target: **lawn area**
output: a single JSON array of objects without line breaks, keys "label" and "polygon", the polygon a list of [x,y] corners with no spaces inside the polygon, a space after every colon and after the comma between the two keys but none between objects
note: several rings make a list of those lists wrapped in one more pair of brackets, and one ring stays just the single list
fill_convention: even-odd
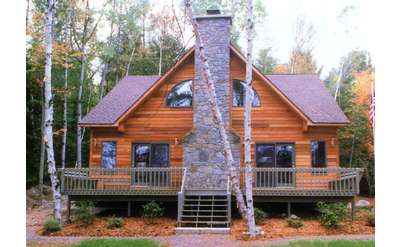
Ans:
[{"label": "lawn area", "polygon": [[289,243],[289,245],[284,245],[274,246],[277,247],[374,247],[375,245],[375,241],[373,240],[364,241],[356,240],[337,240],[335,241],[294,241]]},{"label": "lawn area", "polygon": [[162,247],[165,245],[163,245],[151,240],[139,239],[134,240],[120,239],[119,240],[115,239],[98,239],[96,240],[85,240],[80,242],[76,244],[29,244],[28,247]]}]

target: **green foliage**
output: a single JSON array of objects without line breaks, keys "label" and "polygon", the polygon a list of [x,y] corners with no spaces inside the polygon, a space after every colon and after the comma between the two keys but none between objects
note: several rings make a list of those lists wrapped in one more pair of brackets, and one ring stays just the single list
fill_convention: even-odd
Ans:
[{"label": "green foliage", "polygon": [[75,245],[73,246],[76,247],[161,247],[162,245],[152,240],[142,239],[129,240],[127,239],[95,239],[91,240],[86,240],[82,241]]},{"label": "green foliage", "polygon": [[106,227],[109,229],[119,228],[122,227],[123,223],[123,219],[119,217],[115,217],[115,215],[113,215],[113,216],[107,219]]},{"label": "green foliage", "polygon": [[373,247],[376,245],[375,244],[374,240],[345,240],[325,241],[318,240],[312,241],[307,241],[301,240],[303,241],[290,241],[288,245],[279,245],[279,247]]},{"label": "green foliage", "polygon": [[94,206],[93,202],[89,201],[79,201],[76,206],[77,206],[76,210],[75,211],[75,217],[77,221],[84,225],[87,225],[92,224],[94,217]]},{"label": "green foliage", "polygon": [[375,212],[373,211],[371,211],[367,213],[367,221],[369,226],[375,227]]},{"label": "green foliage", "polygon": [[277,59],[275,58],[271,55],[272,49],[271,47],[268,48],[259,50],[258,56],[256,60],[256,65],[260,70],[263,74],[267,74],[272,72],[274,68],[277,64]]},{"label": "green foliage", "polygon": [[319,209],[320,213],[320,220],[321,224],[327,227],[338,227],[340,222],[340,221],[345,220],[344,219],[346,215],[346,205],[343,203],[330,203],[318,202],[317,205]]},{"label": "green foliage", "polygon": [[262,209],[258,208],[255,207],[254,210],[254,216],[256,224],[258,224],[262,222],[267,216],[267,212],[266,214]]},{"label": "green foliage", "polygon": [[152,201],[142,205],[143,209],[143,217],[147,218],[148,219],[150,223],[154,223],[154,218],[163,216],[165,209],[164,207],[163,207],[158,203],[154,201]]},{"label": "green foliage", "polygon": [[43,228],[46,232],[47,233],[56,232],[61,230],[61,224],[53,217],[48,219],[44,222]]},{"label": "green foliage", "polygon": [[289,227],[295,228],[299,228],[304,226],[304,222],[301,219],[301,218],[293,214],[288,218],[287,217],[287,222]]}]

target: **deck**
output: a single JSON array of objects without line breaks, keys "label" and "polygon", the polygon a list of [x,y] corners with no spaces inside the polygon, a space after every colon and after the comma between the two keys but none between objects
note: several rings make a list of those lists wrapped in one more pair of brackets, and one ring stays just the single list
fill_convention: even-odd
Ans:
[{"label": "deck", "polygon": [[[181,188],[184,181],[186,172],[185,168],[117,168],[113,169],[93,168],[66,168],[60,170],[61,192],[66,195],[79,196],[177,196]],[[351,197],[359,194],[359,183],[363,169],[355,168],[253,168],[253,195],[257,197]],[[240,174],[241,186],[244,190],[244,169],[240,169]]]}]

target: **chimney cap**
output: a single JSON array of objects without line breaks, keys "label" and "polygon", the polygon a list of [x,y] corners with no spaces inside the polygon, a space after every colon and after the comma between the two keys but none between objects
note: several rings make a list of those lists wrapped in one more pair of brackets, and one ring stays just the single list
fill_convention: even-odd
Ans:
[{"label": "chimney cap", "polygon": [[217,15],[221,14],[221,13],[220,9],[219,9],[215,7],[207,9],[207,12],[206,10],[207,15]]}]

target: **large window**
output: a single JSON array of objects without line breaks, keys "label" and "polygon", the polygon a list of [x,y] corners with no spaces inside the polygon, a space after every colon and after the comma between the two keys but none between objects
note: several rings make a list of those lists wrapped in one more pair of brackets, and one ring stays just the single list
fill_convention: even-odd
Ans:
[{"label": "large window", "polygon": [[166,101],[167,106],[172,107],[191,107],[192,105],[193,94],[192,87],[192,82],[191,80],[187,80],[182,82],[178,84],[169,92],[167,96]]},{"label": "large window", "polygon": [[256,144],[256,166],[259,167],[290,167],[294,166],[294,144],[286,143],[269,143],[265,144]]},{"label": "large window", "polygon": [[326,145],[324,141],[312,141],[311,144],[311,151],[312,167],[318,168],[322,168],[326,167]]},{"label": "large window", "polygon": [[134,167],[144,168],[145,167],[169,167],[169,144],[133,144],[133,155]]},{"label": "large window", "polygon": [[102,142],[102,168],[104,168],[111,169],[116,167],[116,142],[112,141],[106,141]]},{"label": "large window", "polygon": [[[233,106],[238,107],[243,107],[245,103],[245,82],[240,80],[233,80],[233,99],[232,97],[233,102]],[[259,96],[258,95],[257,93],[253,88],[254,94],[252,105],[253,107],[257,107],[261,105]]]}]

